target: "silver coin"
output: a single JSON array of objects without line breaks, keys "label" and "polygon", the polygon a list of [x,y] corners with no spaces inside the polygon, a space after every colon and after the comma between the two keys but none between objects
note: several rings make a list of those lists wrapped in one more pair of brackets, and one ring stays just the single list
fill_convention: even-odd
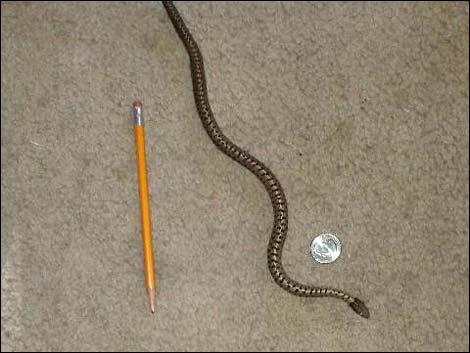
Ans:
[{"label": "silver coin", "polygon": [[311,254],[315,261],[319,263],[326,264],[334,262],[340,256],[341,250],[341,244],[339,240],[335,235],[331,234],[320,234],[313,239],[311,243],[310,248]]}]

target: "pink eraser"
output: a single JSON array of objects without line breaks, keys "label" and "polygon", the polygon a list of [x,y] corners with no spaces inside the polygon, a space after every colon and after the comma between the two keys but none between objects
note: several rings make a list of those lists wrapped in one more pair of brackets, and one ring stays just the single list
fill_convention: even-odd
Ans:
[{"label": "pink eraser", "polygon": [[142,103],[140,101],[136,101],[133,103],[133,107],[136,108],[142,108]]}]

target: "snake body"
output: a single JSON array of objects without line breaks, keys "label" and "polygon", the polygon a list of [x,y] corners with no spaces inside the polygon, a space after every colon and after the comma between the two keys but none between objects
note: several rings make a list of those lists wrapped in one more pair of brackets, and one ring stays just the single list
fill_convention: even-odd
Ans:
[{"label": "snake body", "polygon": [[252,155],[239,147],[223,134],[215,119],[208,100],[207,87],[202,54],[197,44],[175,6],[171,1],[164,1],[163,4],[176,31],[183,43],[189,55],[194,95],[197,110],[204,128],[212,141],[219,150],[249,170],[262,182],[270,197],[273,209],[274,219],[272,231],[268,246],[267,253],[268,268],[273,279],[280,287],[292,294],[304,297],[332,297],[340,299],[347,303],[356,313],[365,318],[369,318],[369,311],[363,302],[341,290],[305,285],[294,280],[288,276],[282,265],[282,250],[287,236],[288,226],[288,212],[286,196],[280,183],[271,170]]}]

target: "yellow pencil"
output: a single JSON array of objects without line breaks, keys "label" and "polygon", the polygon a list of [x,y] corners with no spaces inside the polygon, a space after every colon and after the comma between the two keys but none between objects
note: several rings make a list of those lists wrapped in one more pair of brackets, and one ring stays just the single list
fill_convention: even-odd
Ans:
[{"label": "yellow pencil", "polygon": [[143,253],[145,280],[150,308],[153,314],[155,311],[155,305],[154,301],[155,291],[155,284],[154,267],[152,251],[152,243],[151,228],[149,204],[147,178],[145,150],[144,127],[142,113],[142,104],[137,101],[133,103],[134,123],[134,131],[136,151],[137,167],[139,198],[141,214],[141,222],[143,246]]}]

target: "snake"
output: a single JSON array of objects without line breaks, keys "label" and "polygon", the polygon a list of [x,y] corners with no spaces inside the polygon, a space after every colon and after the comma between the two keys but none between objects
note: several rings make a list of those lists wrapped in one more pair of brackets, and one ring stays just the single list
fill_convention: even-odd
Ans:
[{"label": "snake", "polygon": [[288,231],[288,212],[286,196],[278,179],[267,166],[247,151],[242,149],[229,139],[222,131],[215,118],[209,102],[206,77],[204,67],[203,57],[198,45],[172,1],[162,1],[163,5],[174,28],[185,47],[190,59],[190,67],[194,97],[199,117],[206,132],[216,147],[227,156],[234,160],[254,174],[261,182],[269,195],[273,210],[274,219],[272,230],[267,249],[267,261],[269,271],[275,283],[291,294],[302,297],[330,297],[340,299],[346,303],[358,314],[364,318],[370,318],[369,310],[363,301],[341,290],[327,287],[320,287],[303,284],[291,278],[286,272],[282,264],[282,254]]}]

